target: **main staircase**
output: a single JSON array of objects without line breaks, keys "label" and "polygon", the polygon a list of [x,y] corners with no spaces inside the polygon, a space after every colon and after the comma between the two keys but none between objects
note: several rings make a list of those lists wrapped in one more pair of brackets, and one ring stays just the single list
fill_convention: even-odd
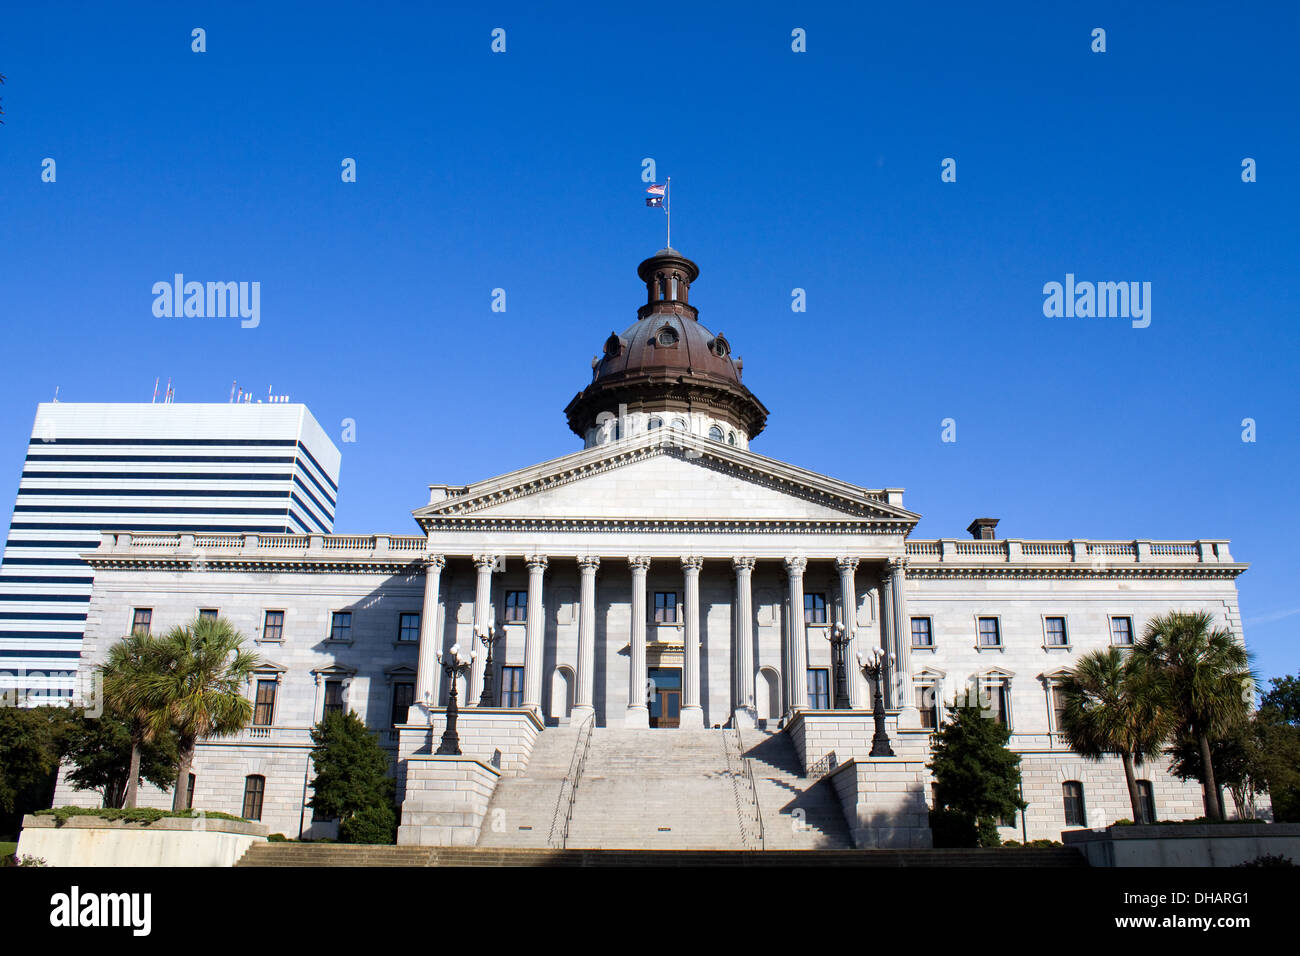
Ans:
[{"label": "main staircase", "polygon": [[290,842],[254,844],[237,866],[886,866],[1084,866],[1084,857],[1072,848],[1039,848],[944,850],[853,850],[838,799],[829,784],[803,777],[788,735],[763,731],[594,728],[589,723],[581,727],[551,728],[538,735],[524,775],[499,778],[476,847],[358,846]]}]

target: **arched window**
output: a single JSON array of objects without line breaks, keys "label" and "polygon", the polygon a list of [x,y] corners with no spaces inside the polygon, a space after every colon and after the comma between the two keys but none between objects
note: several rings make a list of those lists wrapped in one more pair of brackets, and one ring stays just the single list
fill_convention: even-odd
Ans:
[{"label": "arched window", "polygon": [[657,333],[656,342],[658,346],[665,347],[670,347],[676,345],[678,341],[678,334],[671,326],[665,326]]},{"label": "arched window", "polygon": [[736,434],[733,430],[728,433],[728,444],[732,446],[737,446],[737,441]]},{"label": "arched window", "polygon": [[684,431],[688,429],[686,421],[680,418],[675,418],[672,423],[672,428]]},{"label": "arched window", "polygon": [[1062,784],[1065,823],[1066,827],[1086,827],[1086,818],[1083,785],[1077,781],[1067,781]]},{"label": "arched window", "polygon": [[721,442],[724,437],[723,431],[719,426],[715,425],[709,428],[708,435],[710,439]]},{"label": "arched window", "polygon": [[248,820],[260,820],[262,812],[263,800],[265,785],[265,776],[255,774],[246,776],[246,781],[243,801],[242,816]]},{"label": "arched window", "polygon": [[678,297],[678,277],[674,274],[671,280],[671,298],[675,301]]},{"label": "arched window", "polygon": [[657,278],[658,291],[660,300],[666,299],[667,295],[667,288],[666,281],[663,275],[659,275]]},{"label": "arched window", "polygon": [[657,416],[654,416],[649,419],[648,426],[649,429],[655,429],[663,427],[663,419]]}]

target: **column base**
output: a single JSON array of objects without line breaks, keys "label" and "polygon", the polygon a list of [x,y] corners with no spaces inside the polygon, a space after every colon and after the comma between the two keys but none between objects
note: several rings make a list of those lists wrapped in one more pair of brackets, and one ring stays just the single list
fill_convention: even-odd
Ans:
[{"label": "column base", "polygon": [[594,715],[594,707],[590,705],[575,705],[571,711],[570,720],[570,725],[576,727],[580,726],[588,717]]},{"label": "column base", "polygon": [[915,706],[904,706],[898,711],[897,724],[897,728],[901,730],[919,730],[921,726],[921,719],[920,712]]},{"label": "column base", "polygon": [[733,727],[740,729],[754,729],[757,725],[757,716],[755,708],[743,707],[739,707],[734,710],[733,715]]},{"label": "column base", "polygon": [[681,729],[704,729],[704,721],[702,708],[698,705],[690,705],[681,707],[679,725]]},{"label": "column base", "polygon": [[625,726],[629,728],[649,729],[648,716],[648,708],[643,705],[639,706],[629,706],[626,713],[625,720]]}]

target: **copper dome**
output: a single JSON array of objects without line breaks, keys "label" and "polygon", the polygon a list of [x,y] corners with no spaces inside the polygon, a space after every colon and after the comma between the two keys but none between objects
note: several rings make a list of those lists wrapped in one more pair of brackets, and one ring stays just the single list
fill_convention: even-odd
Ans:
[{"label": "copper dome", "polygon": [[723,334],[715,334],[699,323],[696,309],[689,304],[689,288],[699,273],[698,265],[672,249],[665,249],[639,264],[638,274],[647,286],[647,302],[638,309],[638,320],[621,332],[610,332],[593,364],[593,380],[565,409],[571,430],[582,437],[601,412],[618,413],[620,404],[630,411],[707,410],[709,414],[743,429],[751,439],[763,429],[768,411],[741,382],[743,363],[732,354],[731,346]]}]

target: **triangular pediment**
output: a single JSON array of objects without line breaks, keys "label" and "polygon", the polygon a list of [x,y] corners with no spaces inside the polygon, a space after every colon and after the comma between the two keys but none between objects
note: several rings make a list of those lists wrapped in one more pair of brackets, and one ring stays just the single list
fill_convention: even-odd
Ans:
[{"label": "triangular pediment", "polygon": [[920,517],[888,502],[887,493],[862,488],[746,451],[691,435],[652,433],[580,451],[568,456],[462,488],[445,499],[413,512],[426,528],[454,519],[675,521],[852,522],[884,527],[905,534]]}]

